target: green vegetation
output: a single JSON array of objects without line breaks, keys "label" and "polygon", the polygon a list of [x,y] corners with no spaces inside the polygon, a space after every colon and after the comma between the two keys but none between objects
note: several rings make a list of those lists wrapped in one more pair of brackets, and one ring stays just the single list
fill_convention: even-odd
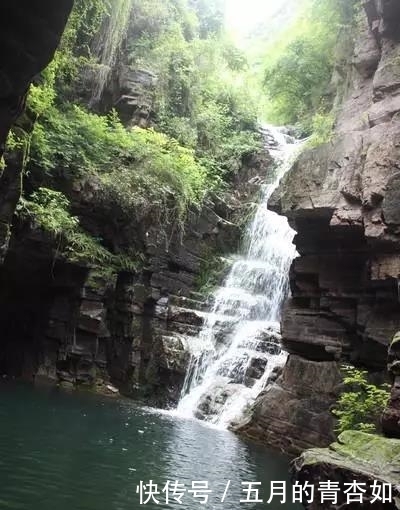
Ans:
[{"label": "green vegetation", "polygon": [[340,32],[354,23],[359,2],[354,0],[304,0],[299,16],[286,30],[281,33],[267,57],[264,84],[269,100],[266,109],[266,115],[272,122],[297,125],[304,134],[310,135],[316,130],[317,134],[312,143],[317,144],[328,140],[334,118],[330,112],[333,102],[332,92],[330,85],[335,57],[334,53]]},{"label": "green vegetation", "polygon": [[17,212],[20,217],[28,220],[55,239],[59,253],[71,262],[90,264],[94,266],[105,265],[116,270],[128,270],[135,271],[139,262],[128,255],[113,255],[96,240],[81,228],[78,218],[70,214],[70,202],[62,193],[46,188],[41,187],[31,195],[29,200],[22,198],[18,206]]},{"label": "green vegetation", "polygon": [[[91,236],[81,230],[77,219],[69,215],[69,206],[62,197],[53,219],[61,220],[57,225],[48,223],[43,190],[68,193],[59,183],[60,174],[64,181],[92,183],[94,199],[100,205],[108,204],[108,211],[126,222],[142,221],[146,218],[157,222],[163,231],[182,230],[189,210],[199,207],[208,192],[224,188],[252,154],[260,148],[260,136],[257,131],[257,118],[261,116],[259,102],[262,80],[268,97],[266,115],[271,122],[296,124],[304,134],[313,134],[310,143],[316,145],[329,139],[334,122],[329,86],[333,63],[333,49],[341,26],[353,20],[356,0],[302,0],[300,14],[292,24],[266,43],[263,78],[257,76],[245,53],[234,45],[223,29],[223,0],[77,0],[59,49],[53,61],[31,88],[28,103],[29,118],[36,120],[33,131],[25,139],[15,132],[9,137],[9,150],[27,150],[26,172],[35,176],[21,202],[21,209],[34,216],[37,224],[71,246],[72,251],[86,256],[88,261],[105,257],[105,253],[96,253],[95,247],[104,248],[102,240],[91,239],[94,243],[89,249],[77,234]],[[151,129],[126,128],[108,103],[98,104],[104,84],[110,76],[109,64],[114,65],[122,50],[125,67],[150,71],[156,75]],[[101,39],[104,27],[108,27],[112,34],[110,40]],[[54,195],[50,203],[53,210],[57,201]]]},{"label": "green vegetation", "polygon": [[19,215],[32,221],[38,227],[49,234],[57,240],[59,251],[72,261],[88,261],[94,263],[110,263],[113,256],[91,237],[84,232],[80,227],[78,218],[71,216],[69,210],[70,204],[68,200],[62,193],[45,188],[40,188],[30,196],[30,200],[21,199],[18,208]]},{"label": "green vegetation", "polygon": [[199,292],[205,296],[211,294],[220,283],[223,278],[223,274],[226,272],[230,265],[230,260],[219,255],[215,251],[211,251],[205,255],[201,265],[200,272],[196,280],[195,285]]},{"label": "green vegetation", "polygon": [[368,382],[368,372],[356,369],[353,367],[346,367],[343,369],[345,376],[343,381],[347,391],[342,393],[333,412],[338,419],[338,423],[337,432],[341,433],[348,430],[357,430],[365,432],[378,432],[380,420],[384,408],[388,405],[390,385],[377,386]]},{"label": "green vegetation", "polygon": [[[66,182],[92,183],[94,203],[119,216],[126,223],[151,219],[163,230],[182,229],[189,210],[200,206],[206,193],[224,186],[232,173],[239,172],[243,159],[260,148],[260,138],[257,132],[257,108],[253,99],[246,91],[245,72],[247,64],[244,56],[224,35],[222,9],[218,0],[77,0],[59,49],[53,61],[32,86],[28,99],[28,116],[35,120],[33,131],[21,139],[16,130],[9,137],[8,151],[14,151],[29,147],[26,171],[35,178],[28,187],[31,191],[22,197],[19,208],[20,217],[30,220],[53,237],[60,252],[70,259],[93,264],[116,264],[116,255],[107,250],[103,239],[95,239],[81,228],[78,217],[71,216],[69,198],[60,192],[60,178]],[[150,70],[158,76],[155,98],[156,121],[153,129],[125,128],[114,110],[101,115],[94,111],[80,88],[92,71],[106,81],[108,72],[104,64],[104,51],[117,55],[127,30],[128,20],[130,37],[125,42],[124,53],[131,68]],[[115,36],[110,42],[100,41],[98,35],[102,26],[111,27]],[[132,257],[119,254],[119,266],[129,266]],[[92,101],[99,99],[99,89],[93,91]],[[128,19],[129,6],[136,15]],[[98,53],[102,45],[103,57]]]},{"label": "green vegetation", "polygon": [[120,204],[123,209],[129,209],[133,214],[135,206],[158,202],[162,203],[165,197],[174,197],[175,207],[171,207],[178,217],[182,219],[189,205],[199,205],[206,188],[206,173],[202,166],[195,160],[193,151],[180,146],[176,141],[163,134],[138,128],[126,131],[113,111],[108,117],[86,112],[81,106],[72,105],[61,110],[53,107],[48,110],[47,115],[36,124],[32,137],[31,162],[48,172],[55,168],[66,168],[73,177],[98,177],[103,184],[103,195],[111,194]]},{"label": "green vegetation", "polygon": [[[156,94],[157,130],[162,131],[166,137],[157,137],[156,133],[146,136],[148,160],[142,169],[143,176],[147,175],[147,162],[151,170],[158,166],[156,150],[157,144],[163,153],[167,144],[179,153],[175,172],[182,162],[182,155],[188,158],[192,151],[197,163],[191,162],[188,169],[179,179],[190,179],[171,191],[179,193],[184,188],[183,203],[198,202],[201,194],[199,187],[205,190],[221,185],[226,174],[239,168],[242,159],[259,148],[259,137],[257,133],[257,109],[245,86],[243,71],[247,64],[244,55],[226,40],[222,28],[222,12],[218,1],[152,0],[132,0],[132,8],[135,14],[129,31],[135,36],[128,39],[129,62],[132,67],[149,69],[158,75]],[[40,85],[32,87],[29,102],[30,109],[39,117],[32,142],[32,159],[34,163],[48,170],[59,165],[71,165],[80,171],[95,170],[102,172],[112,165],[117,155],[136,152],[145,135],[138,132],[130,134],[119,124],[114,114],[106,120],[98,115],[88,112],[84,105],[69,104],[69,96],[80,71],[88,66],[97,66],[95,56],[91,54],[90,45],[104,15],[111,17],[111,8],[107,1],[93,0],[86,2],[79,0],[76,5],[60,49],[55,59],[43,75]],[[177,151],[179,144],[191,151]],[[177,181],[167,174],[165,181]],[[169,151],[170,162],[173,162],[173,150]],[[201,167],[206,167],[207,175],[202,175]],[[164,160],[165,173],[171,173]],[[157,175],[162,178],[160,171],[156,170]],[[142,165],[143,158],[137,160]]]},{"label": "green vegetation", "polygon": [[335,121],[335,117],[332,111],[326,112],[322,109],[313,116],[312,121],[312,133],[307,143],[308,147],[313,147],[329,142],[332,137],[333,133],[333,129]]},{"label": "green vegetation", "polygon": [[248,65],[245,55],[232,44],[223,32],[220,2],[208,0],[186,2],[174,0],[132,0],[136,15],[131,30],[137,36],[128,42],[132,67],[152,70],[158,77],[155,97],[158,129],[179,141],[182,145],[194,149],[197,157],[207,169],[210,181],[214,184],[219,184],[230,174],[238,171],[242,158],[259,148],[259,137],[256,133],[258,114],[255,95],[251,91],[248,80]]}]

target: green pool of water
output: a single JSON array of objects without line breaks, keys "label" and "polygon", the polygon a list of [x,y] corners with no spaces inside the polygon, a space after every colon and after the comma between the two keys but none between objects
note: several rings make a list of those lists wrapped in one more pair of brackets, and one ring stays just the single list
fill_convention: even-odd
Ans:
[{"label": "green pool of water", "polygon": [[[188,510],[203,508],[229,510],[244,508],[251,510],[267,508],[297,509],[302,507],[290,503],[280,504],[278,500],[272,504],[250,502],[240,503],[246,496],[242,482],[261,482],[260,498],[269,499],[269,481],[287,481],[290,489],[288,460],[259,446],[245,443],[230,432],[213,429],[195,421],[182,420],[174,416],[142,408],[129,401],[115,400],[76,393],[69,394],[55,389],[36,389],[23,385],[1,384],[0,389],[0,509],[27,510],[134,510],[140,508],[181,508]],[[206,505],[200,505],[201,500],[186,492],[182,498],[182,505],[173,500],[166,504],[166,493],[161,492],[167,481],[178,481],[190,491],[193,481],[207,481],[212,492]],[[141,506],[137,485],[153,480],[161,494],[155,497],[159,504],[153,501]],[[224,504],[220,501],[229,483]]]}]

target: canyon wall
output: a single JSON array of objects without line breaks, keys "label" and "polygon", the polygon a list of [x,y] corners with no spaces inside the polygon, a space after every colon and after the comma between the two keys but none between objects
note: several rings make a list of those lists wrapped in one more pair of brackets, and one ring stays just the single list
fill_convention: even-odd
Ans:
[{"label": "canyon wall", "polygon": [[50,62],[59,43],[69,15],[73,5],[73,0],[62,0],[56,5],[50,0],[18,0],[14,1],[4,0],[0,7],[0,52],[1,56],[0,73],[0,150],[2,155],[6,137],[11,126],[23,109],[24,99],[32,79]]},{"label": "canyon wall", "polygon": [[374,381],[382,381],[385,376],[388,346],[394,334],[400,327],[399,281],[400,269],[400,47],[399,39],[400,7],[396,1],[365,1],[358,25],[341,34],[332,85],[337,92],[336,106],[337,120],[331,141],[315,148],[306,148],[281,183],[270,202],[272,209],[287,216],[297,233],[295,241],[299,255],[292,265],[290,278],[292,295],[283,314],[282,327],[282,342],[289,355],[281,377],[260,396],[248,420],[241,428],[242,433],[294,454],[308,447],[329,445],[334,438],[334,420],[330,410],[337,399],[341,383],[340,364],[345,362],[368,369]]},{"label": "canyon wall", "polygon": [[[59,43],[69,15],[73,5],[73,0],[62,0],[56,4],[50,0],[18,0],[14,1],[4,0],[0,7],[0,145],[0,159],[3,155],[5,142],[9,131],[12,125],[24,109],[27,92],[31,82],[35,76],[42,71],[51,60]],[[23,163],[23,154],[6,162],[5,168],[0,170],[0,261],[4,258],[10,237],[10,226],[17,202],[21,194],[21,178]],[[32,119],[26,119],[19,129],[28,131],[32,130]]]},{"label": "canyon wall", "polygon": [[[26,154],[22,151],[6,152],[5,168],[0,181],[0,253],[2,261],[0,268],[0,323],[2,334],[0,340],[0,375],[31,380],[43,379],[70,387],[82,386],[108,393],[120,392],[154,405],[164,407],[177,403],[189,359],[188,345],[203,323],[206,297],[196,291],[224,267],[223,256],[237,251],[242,232],[240,222],[242,206],[250,203],[267,173],[271,160],[266,151],[251,155],[241,161],[241,170],[228,185],[225,192],[210,195],[198,209],[192,208],[182,225],[177,229],[178,221],[164,221],[162,204],[149,204],[146,210],[140,207],[129,217],[122,211],[117,199],[101,196],[99,182],[94,175],[77,177],[61,165],[46,172],[32,164],[25,173]],[[9,127],[24,107],[25,97],[30,81],[52,58],[72,6],[72,0],[58,3],[56,8],[48,2],[16,2],[11,9],[8,1],[0,10],[12,13],[8,28],[4,27],[7,16],[0,16],[2,48],[6,54],[1,68],[0,114],[5,131],[0,139],[3,144]],[[82,69],[79,84],[72,83],[70,93],[76,101],[103,113],[116,109],[126,127],[154,125],[154,86],[158,78],[153,72],[136,66],[128,44],[133,39],[134,13],[128,15],[126,33],[121,31],[121,41],[104,40],[114,34],[100,32],[105,44],[114,43],[115,53],[107,64],[112,64],[95,104],[92,99],[99,78],[89,69]],[[60,252],[57,239],[43,231],[34,221],[15,213],[23,187],[26,196],[41,187],[58,190],[71,202],[71,212],[93,239],[101,239],[104,246],[113,254],[129,252],[137,267],[123,271],[69,260]],[[29,110],[16,122],[15,131],[31,132],[35,121]],[[15,48],[20,49],[20,61],[10,59]],[[118,11],[111,10],[108,24]]]},{"label": "canyon wall", "polygon": [[140,257],[137,269],[115,272],[81,263],[68,261],[58,252],[56,243],[33,223],[14,215],[12,226],[12,235],[3,264],[0,268],[1,336],[0,373],[13,377],[23,377],[29,380],[41,378],[72,387],[82,386],[104,392],[120,392],[159,407],[175,405],[179,397],[189,359],[190,341],[198,332],[204,321],[203,311],[207,308],[206,295],[198,292],[201,286],[218,275],[224,268],[223,257],[237,251],[242,232],[239,222],[242,208],[260,185],[247,185],[248,180],[261,182],[267,173],[270,160],[265,153],[250,159],[242,170],[244,181],[235,183],[234,190],[209,197],[200,209],[191,211],[181,231],[173,226],[161,228],[158,207],[141,217],[140,212],[128,221],[112,201],[96,200],[96,183],[89,179],[78,182],[60,179],[58,185],[71,200],[73,213],[79,215],[82,224],[94,237],[99,238],[116,253],[120,246],[131,247]]},{"label": "canyon wall", "polygon": [[[1,374],[29,379],[37,376],[72,386],[81,385],[106,390],[107,385],[114,384],[123,392],[132,396],[142,397],[155,405],[166,405],[177,400],[188,360],[187,339],[196,334],[203,321],[201,310],[204,306],[204,296],[193,293],[207,257],[226,251],[234,251],[240,235],[240,229],[233,223],[214,212],[219,207],[221,214],[229,215],[232,209],[214,201],[205,205],[201,211],[194,212],[185,226],[186,230],[183,235],[160,231],[155,217],[145,232],[136,231],[135,241],[143,242],[143,268],[130,272],[111,273],[66,261],[57,254],[53,241],[32,225],[15,220],[10,245],[3,265],[0,269],[2,311],[0,317],[2,330],[0,364]],[[108,211],[96,210],[97,222],[92,218],[91,231],[102,232],[108,242],[122,242],[110,224],[116,217],[107,215]]]}]

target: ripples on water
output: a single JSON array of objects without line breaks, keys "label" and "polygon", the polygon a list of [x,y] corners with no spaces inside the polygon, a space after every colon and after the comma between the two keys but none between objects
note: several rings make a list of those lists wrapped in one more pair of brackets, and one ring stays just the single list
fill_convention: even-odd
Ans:
[{"label": "ripples on water", "polygon": [[[262,482],[267,489],[271,480],[289,480],[287,459],[256,446],[245,443],[229,432],[211,428],[192,420],[183,420],[171,415],[137,407],[130,401],[114,400],[77,393],[69,394],[53,389],[34,390],[28,386],[0,385],[0,508],[18,510],[134,510],[138,508],[183,508],[187,510],[202,508],[229,510],[244,508],[251,510],[266,508],[265,504],[238,504],[242,497],[241,482]],[[161,489],[167,480],[178,480],[190,489],[192,480],[207,480],[219,501],[211,497],[208,506],[201,505],[188,494],[183,497],[181,506],[177,503],[140,506],[136,487],[140,481],[148,482],[151,478]],[[227,480],[231,480],[231,488],[225,504],[220,502]],[[275,504],[267,508],[299,508],[298,506]]]}]

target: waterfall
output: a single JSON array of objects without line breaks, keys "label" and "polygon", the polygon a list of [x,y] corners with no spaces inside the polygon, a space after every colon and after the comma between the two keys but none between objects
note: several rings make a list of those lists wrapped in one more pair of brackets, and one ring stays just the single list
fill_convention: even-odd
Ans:
[{"label": "waterfall", "polygon": [[223,285],[214,294],[214,304],[200,333],[191,344],[191,358],[177,412],[188,417],[197,417],[221,426],[226,426],[241,416],[246,407],[250,405],[264,388],[275,368],[284,364],[286,357],[280,346],[280,318],[282,306],[289,291],[289,269],[296,252],[293,242],[294,232],[288,225],[287,219],[268,210],[268,200],[292,162],[298,144],[275,128],[267,126],[262,129],[266,147],[275,159],[276,170],[273,182],[263,185],[262,197],[253,220],[246,231],[243,253],[234,263]]},{"label": "waterfall", "polygon": [[92,106],[99,102],[113,67],[116,63],[118,52],[125,37],[128,29],[131,9],[132,0],[112,0],[110,3],[110,11],[107,17],[103,22],[100,30],[95,39],[92,49],[93,56],[96,58],[97,63],[94,75],[92,74],[89,79],[93,82],[92,94],[90,104]]}]

